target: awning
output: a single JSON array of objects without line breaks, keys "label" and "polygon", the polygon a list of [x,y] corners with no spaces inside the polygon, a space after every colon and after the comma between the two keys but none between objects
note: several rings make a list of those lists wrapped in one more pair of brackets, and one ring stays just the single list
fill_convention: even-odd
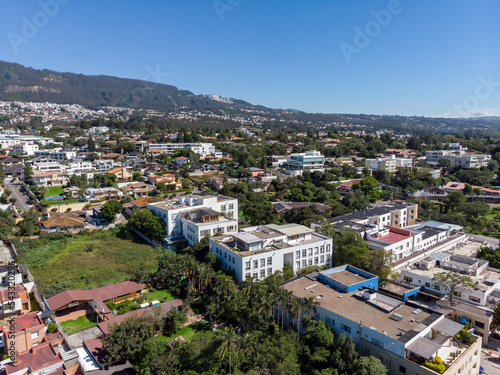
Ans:
[{"label": "awning", "polygon": [[407,350],[425,359],[429,359],[431,357],[441,348],[440,344],[429,340],[425,338],[421,337],[407,347]]},{"label": "awning", "polygon": [[464,328],[464,325],[461,324],[448,319],[444,319],[440,321],[432,328],[435,330],[448,335],[450,336],[454,336]]}]

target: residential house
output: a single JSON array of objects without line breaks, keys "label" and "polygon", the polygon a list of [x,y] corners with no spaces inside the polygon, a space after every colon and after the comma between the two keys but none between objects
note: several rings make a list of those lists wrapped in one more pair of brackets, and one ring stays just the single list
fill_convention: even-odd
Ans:
[{"label": "residential house", "polygon": [[124,197],[123,192],[113,187],[108,187],[104,188],[87,188],[83,198],[87,201],[98,200],[103,199],[107,200]]},{"label": "residential house", "polygon": [[39,173],[33,173],[32,178],[35,185],[40,186],[52,187],[55,186],[64,186],[69,184],[69,179],[64,173],[58,172],[43,172]]},{"label": "residential house", "polygon": [[120,188],[120,189],[126,196],[130,196],[134,198],[135,199],[142,197],[147,197],[148,195],[156,190],[155,187],[154,187],[143,182],[139,182],[135,183],[129,184]]},{"label": "residential house", "polygon": [[115,175],[118,181],[123,181],[132,180],[133,172],[134,174],[133,170],[123,167],[119,167],[121,168],[115,168],[108,171],[106,173]]}]

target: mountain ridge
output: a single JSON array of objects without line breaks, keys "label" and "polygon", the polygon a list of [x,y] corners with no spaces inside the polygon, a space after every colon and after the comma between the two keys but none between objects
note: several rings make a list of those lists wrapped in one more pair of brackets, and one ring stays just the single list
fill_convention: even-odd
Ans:
[{"label": "mountain ridge", "polygon": [[230,98],[230,103],[223,101],[211,99],[212,94],[206,95],[196,95],[188,90],[182,90],[172,85],[136,79],[118,77],[106,75],[89,75],[67,72],[59,72],[47,69],[35,69],[16,63],[0,61],[0,100],[7,101],[42,102],[50,102],[60,104],[77,104],[94,109],[107,106],[168,111],[181,107],[191,107],[195,109],[213,109],[228,110],[242,108],[271,110],[263,106],[257,106],[240,99]]}]

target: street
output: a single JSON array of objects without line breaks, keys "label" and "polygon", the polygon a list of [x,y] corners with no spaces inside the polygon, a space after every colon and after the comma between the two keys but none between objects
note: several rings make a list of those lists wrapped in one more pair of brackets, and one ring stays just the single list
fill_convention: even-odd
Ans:
[{"label": "street", "polygon": [[21,192],[21,184],[18,182],[12,182],[12,180],[7,180],[6,178],[5,183],[6,188],[11,192],[10,198],[16,198],[15,206],[20,214],[25,211],[32,209],[31,208],[32,203],[26,194]]}]

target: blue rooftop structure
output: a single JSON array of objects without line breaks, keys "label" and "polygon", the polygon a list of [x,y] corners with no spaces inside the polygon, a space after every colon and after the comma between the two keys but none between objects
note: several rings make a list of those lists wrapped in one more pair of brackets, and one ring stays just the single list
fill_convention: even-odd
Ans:
[{"label": "blue rooftop structure", "polygon": [[379,277],[350,265],[343,265],[323,271],[319,271],[318,278],[331,287],[340,292],[349,293],[353,292],[363,287],[370,288],[374,290],[378,290]]}]

